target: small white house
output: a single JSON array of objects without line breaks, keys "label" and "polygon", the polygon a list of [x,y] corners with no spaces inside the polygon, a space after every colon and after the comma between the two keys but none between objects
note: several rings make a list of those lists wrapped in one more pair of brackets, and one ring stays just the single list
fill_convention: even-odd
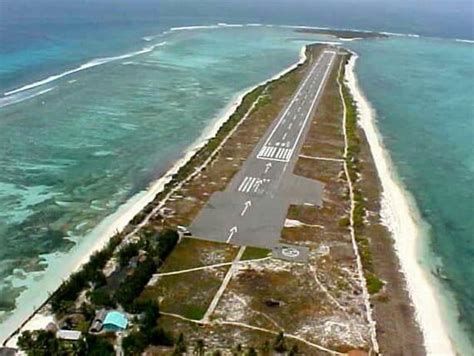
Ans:
[{"label": "small white house", "polygon": [[56,334],[57,338],[64,340],[72,341],[76,341],[80,339],[82,334],[80,331],[74,330],[67,330],[59,329]]}]

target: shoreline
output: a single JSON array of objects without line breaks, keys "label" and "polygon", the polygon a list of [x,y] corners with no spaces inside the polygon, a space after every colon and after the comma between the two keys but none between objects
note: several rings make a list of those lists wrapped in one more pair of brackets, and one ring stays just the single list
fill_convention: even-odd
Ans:
[{"label": "shoreline", "polygon": [[[135,216],[144,210],[164,189],[181,167],[185,166],[198,151],[207,144],[209,140],[215,137],[221,127],[226,123],[241,104],[245,96],[256,88],[279,78],[291,71],[306,61],[306,45],[303,45],[300,50],[298,60],[266,80],[238,92],[231,100],[204,129],[201,135],[183,152],[183,156],[179,159],[157,179],[149,184],[148,188],[138,193],[118,208],[118,210],[105,218],[82,240],[67,253],[63,254],[58,258],[51,260],[47,257],[48,263],[46,270],[41,272],[44,279],[48,282],[46,286],[41,286],[41,294],[29,288],[21,293],[16,301],[18,305],[32,305],[34,310],[30,311],[17,312],[18,308],[2,322],[0,332],[0,340],[2,344],[6,341],[10,344],[17,329],[27,329],[32,317],[37,315],[41,315],[40,310],[46,299],[58,288],[61,283],[88,261],[91,255],[95,252],[103,249],[112,236],[126,228]],[[45,279],[46,274],[52,274],[52,270],[58,270],[62,272]],[[68,268],[64,268],[64,261],[66,257],[70,262]]]},{"label": "shoreline", "polygon": [[454,347],[442,319],[440,304],[435,295],[435,287],[428,279],[427,273],[418,262],[419,258],[419,245],[422,234],[419,227],[422,220],[410,195],[402,186],[397,178],[394,166],[391,161],[388,151],[384,148],[381,136],[376,125],[375,112],[359,87],[354,68],[358,55],[354,52],[347,66],[346,79],[360,116],[360,124],[366,135],[367,139],[383,189],[381,202],[382,206],[381,213],[384,223],[389,230],[394,241],[394,248],[400,262],[401,270],[405,278],[408,292],[415,311],[415,317],[423,334],[425,350],[429,354],[456,354]]}]

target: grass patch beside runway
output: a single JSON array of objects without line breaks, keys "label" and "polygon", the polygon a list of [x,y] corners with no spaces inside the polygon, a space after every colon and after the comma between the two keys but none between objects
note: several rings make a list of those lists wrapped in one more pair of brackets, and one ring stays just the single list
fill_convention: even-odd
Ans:
[{"label": "grass patch beside runway", "polygon": [[173,275],[167,275],[160,277],[153,286],[149,286],[143,291],[141,298],[159,301],[160,305],[160,309],[164,312],[174,313],[191,319],[198,320],[203,317],[214,295],[220,286],[229,266],[223,267],[219,267]]},{"label": "grass patch beside runway", "polygon": [[232,261],[237,253],[238,249],[237,247],[227,244],[201,240],[190,238],[183,238],[180,243],[179,243],[160,269],[159,273],[183,270],[215,264],[223,263]]},{"label": "grass patch beside runway", "polygon": [[259,259],[267,257],[271,255],[271,250],[263,248],[253,247],[246,247],[246,248],[242,256],[241,260],[246,260]]}]

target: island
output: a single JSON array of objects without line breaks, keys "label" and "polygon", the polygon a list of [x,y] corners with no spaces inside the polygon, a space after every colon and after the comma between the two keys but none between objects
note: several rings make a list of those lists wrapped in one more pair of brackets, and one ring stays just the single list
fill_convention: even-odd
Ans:
[{"label": "island", "polygon": [[[316,44],[305,47],[305,60],[290,71],[251,90],[217,133],[184,164],[149,205],[133,218],[125,230],[112,237],[105,249],[95,253],[5,342],[4,347],[20,347],[28,354],[49,353],[114,355],[117,351],[126,355],[153,354],[271,355],[276,354],[300,355],[347,354],[354,355],[424,353],[422,334],[417,324],[389,231],[382,223],[380,214],[381,186],[365,134],[359,125],[357,108],[345,78],[352,53],[340,47]],[[369,33],[330,32],[342,38],[367,37]],[[47,326],[32,331],[35,320],[47,318]]]},{"label": "island", "polygon": [[333,29],[313,28],[309,28],[301,27],[296,30],[296,32],[303,33],[316,34],[333,36],[343,40],[364,39],[375,39],[379,38],[380,39],[387,38],[390,36],[384,33],[378,32],[369,31],[353,30]]}]

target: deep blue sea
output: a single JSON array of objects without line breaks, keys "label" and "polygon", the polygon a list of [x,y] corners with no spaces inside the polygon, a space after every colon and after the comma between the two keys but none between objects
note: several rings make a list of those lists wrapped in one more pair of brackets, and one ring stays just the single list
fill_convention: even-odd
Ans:
[{"label": "deep blue sea", "polygon": [[225,23],[295,25],[364,29],[416,35],[420,38],[396,36],[386,40],[352,42],[347,45],[360,54],[357,71],[361,86],[377,112],[378,125],[402,181],[415,198],[421,214],[430,227],[427,245],[447,279],[444,285],[455,297],[462,327],[467,334],[474,335],[473,206],[474,149],[472,143],[474,132],[474,48],[472,42],[460,42],[455,39],[473,40],[473,6],[471,0],[434,1],[417,5],[407,0],[394,2],[369,0],[313,1],[228,0],[166,1],[141,0],[132,2],[105,0],[64,1],[56,0],[0,0],[0,323],[0,335],[5,335],[9,320],[20,310],[29,310],[39,299],[30,302],[28,298],[39,297],[63,277],[58,266],[68,262],[68,256],[78,255],[94,242],[94,232],[99,223],[140,194],[178,159],[240,92],[274,75],[298,60],[301,45],[329,38],[298,34],[291,29],[274,26],[220,27],[216,29],[168,31],[176,27]]}]

